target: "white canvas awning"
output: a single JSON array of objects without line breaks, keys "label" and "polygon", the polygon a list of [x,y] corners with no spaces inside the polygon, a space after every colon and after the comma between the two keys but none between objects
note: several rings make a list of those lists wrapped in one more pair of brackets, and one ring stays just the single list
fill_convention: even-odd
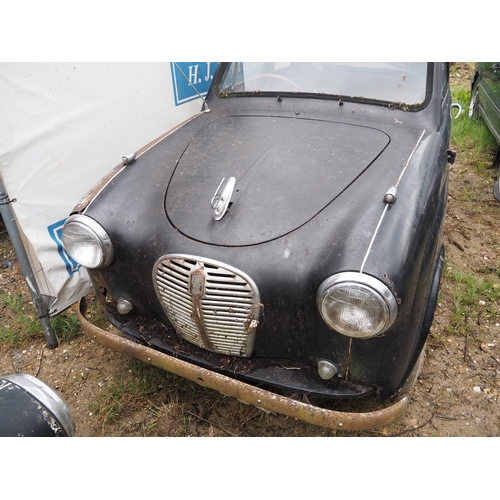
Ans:
[{"label": "white canvas awning", "polygon": [[56,315],[92,289],[85,270],[76,266],[62,248],[60,237],[64,220],[83,195],[102,177],[120,162],[123,155],[132,153],[201,110],[200,97],[187,82],[184,75],[195,84],[200,95],[206,93],[216,68],[217,63],[0,63],[0,175],[11,200],[15,198],[16,202],[11,204],[41,293],[51,297],[49,315]]}]

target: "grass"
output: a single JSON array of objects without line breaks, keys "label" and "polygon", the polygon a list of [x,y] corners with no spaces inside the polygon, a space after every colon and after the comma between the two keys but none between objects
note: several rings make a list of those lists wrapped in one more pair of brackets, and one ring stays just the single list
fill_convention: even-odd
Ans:
[{"label": "grass", "polygon": [[468,319],[479,322],[483,319],[490,321],[497,321],[500,317],[500,311],[498,305],[500,298],[500,286],[498,282],[498,278],[494,276],[481,276],[465,271],[459,267],[449,263],[444,271],[448,286],[453,292],[453,313],[448,330],[450,334],[459,335],[466,334]]},{"label": "grass", "polygon": [[[116,433],[120,434],[125,428],[127,435],[151,436],[158,435],[189,436],[193,427],[198,429],[200,425],[208,428],[211,424],[217,428],[217,415],[205,418],[205,412],[217,405],[223,405],[226,397],[214,391],[209,391],[192,382],[153,366],[139,361],[132,361],[116,382],[108,385],[98,396],[89,409],[98,418],[103,429],[108,425],[112,425]],[[236,413],[247,411],[248,406],[237,403]],[[232,434],[223,429],[223,434]]]},{"label": "grass", "polygon": [[41,333],[42,330],[34,308],[29,308],[27,313],[23,304],[23,298],[21,293],[13,294],[9,294],[4,291],[0,296],[0,305],[3,309],[2,314],[2,324],[0,327],[0,343],[15,346],[21,346],[30,338]]},{"label": "grass", "polygon": [[54,330],[59,340],[69,341],[79,336],[83,333],[80,327],[76,314],[70,311],[69,312],[60,314],[52,318],[51,319],[51,323]]},{"label": "grass", "polygon": [[[483,120],[479,118],[471,119],[468,115],[468,108],[471,96],[469,88],[454,86],[452,90],[453,102],[459,103],[463,110],[462,114],[458,119],[454,119],[451,140],[453,148],[457,150],[460,160],[460,169],[457,173],[457,177],[461,179],[461,189],[458,197],[459,201],[471,202],[469,208],[472,214],[478,215],[488,208],[481,194],[482,184],[492,186],[497,174],[496,170],[490,168],[498,146]],[[479,273],[468,267],[460,267],[448,261],[444,271],[446,287],[452,297],[453,303],[453,313],[448,330],[449,335],[466,335],[472,323],[478,323],[484,320],[493,321],[498,321],[500,317],[499,301],[500,297],[499,269],[495,267],[481,269]],[[474,179],[471,173],[477,174],[479,178]]]},{"label": "grass", "polygon": [[468,108],[470,100],[470,90],[466,90],[462,88],[452,88],[453,102],[460,104],[463,110],[461,115],[453,121],[452,136],[451,140],[455,149],[460,152],[460,156],[462,164],[475,170],[478,174],[490,176],[490,172],[487,172],[497,147],[495,140],[483,120],[479,119],[470,119],[468,115]]},{"label": "grass", "polygon": [[[0,343],[10,346],[19,347],[27,343],[30,339],[43,335],[42,327],[36,313],[36,308],[32,305],[24,305],[25,301],[21,292],[11,293],[4,291],[0,295],[0,309],[2,317],[2,323],[0,326]],[[51,319],[51,323],[59,339],[68,341],[82,334],[80,326],[74,313],[70,311],[57,316]]]},{"label": "grass", "polygon": [[[117,383],[110,384],[106,388],[98,397],[96,401],[91,407],[92,412],[101,417],[104,423],[120,423],[126,414],[127,410],[140,408],[144,407],[144,403],[148,403],[150,398],[154,398],[164,391],[165,388],[177,383],[178,377],[156,367],[137,361],[133,361],[130,365],[128,374],[122,375]],[[146,421],[141,424],[146,427],[149,425]],[[152,412],[151,416],[155,416],[155,412]]]}]

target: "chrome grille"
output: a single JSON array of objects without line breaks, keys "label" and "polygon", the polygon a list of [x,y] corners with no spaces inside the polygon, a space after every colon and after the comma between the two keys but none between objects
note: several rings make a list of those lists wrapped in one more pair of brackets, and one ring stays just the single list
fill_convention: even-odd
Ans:
[{"label": "chrome grille", "polygon": [[249,276],[231,266],[209,259],[192,256],[175,254],[162,257],[156,264],[154,270],[154,281],[158,297],[169,319],[181,337],[194,344],[217,353],[246,357],[252,356],[256,328],[258,324],[261,304],[258,291],[256,286]]}]

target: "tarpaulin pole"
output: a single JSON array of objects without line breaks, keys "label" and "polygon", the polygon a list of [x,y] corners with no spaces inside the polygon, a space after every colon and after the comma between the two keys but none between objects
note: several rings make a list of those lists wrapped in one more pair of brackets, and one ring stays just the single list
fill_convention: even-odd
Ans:
[{"label": "tarpaulin pole", "polygon": [[14,200],[10,200],[3,183],[1,175],[0,176],[0,214],[1,214],[15,252],[30,292],[36,309],[38,318],[40,322],[45,336],[51,348],[57,347],[59,343],[56,335],[50,322],[48,305],[45,302],[42,294],[41,294],[25,249],[10,205]]}]

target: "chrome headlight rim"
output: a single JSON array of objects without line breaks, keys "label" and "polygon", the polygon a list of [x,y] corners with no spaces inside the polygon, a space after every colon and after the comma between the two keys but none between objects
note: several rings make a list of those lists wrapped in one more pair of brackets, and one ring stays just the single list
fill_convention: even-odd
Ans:
[{"label": "chrome headlight rim", "polygon": [[[110,265],[114,258],[114,252],[112,244],[108,234],[101,225],[89,216],[81,214],[72,214],[66,221],[63,227],[62,234],[63,246],[70,256],[78,263],[87,268],[92,269],[104,268]],[[97,245],[100,251],[100,258],[98,263],[93,265],[88,265],[88,262],[82,262],[75,254],[69,245],[65,244],[65,230],[72,227],[72,226],[80,229],[84,229],[87,233]]]},{"label": "chrome headlight rim", "polygon": [[[317,304],[321,317],[329,327],[341,334],[353,338],[365,339],[377,336],[387,331],[394,323],[396,319],[398,311],[398,303],[392,291],[380,280],[370,275],[358,272],[349,271],[337,273],[324,280],[318,289],[317,294]],[[366,291],[369,291],[385,311],[386,315],[386,319],[383,327],[374,332],[354,334],[345,332],[337,325],[332,323],[331,319],[325,314],[324,307],[325,301],[328,297],[331,291],[342,286],[348,288],[350,285],[361,288]]]}]

